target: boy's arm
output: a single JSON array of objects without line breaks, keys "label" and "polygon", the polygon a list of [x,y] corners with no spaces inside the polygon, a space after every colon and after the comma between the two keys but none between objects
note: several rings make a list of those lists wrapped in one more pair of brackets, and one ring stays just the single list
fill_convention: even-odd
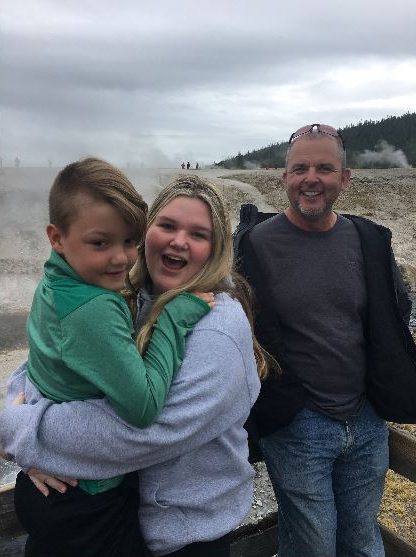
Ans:
[{"label": "boy's arm", "polygon": [[132,322],[124,300],[113,298],[103,300],[98,297],[73,313],[64,325],[65,339],[62,346],[63,358],[70,368],[101,392],[109,401],[119,416],[132,425],[139,427],[147,427],[154,421],[165,403],[174,373],[181,365],[185,350],[185,337],[193,327],[209,310],[209,305],[188,292],[178,296],[166,305],[155,324],[152,336],[144,360],[140,355],[132,336]]},{"label": "boy's arm", "polygon": [[105,399],[54,404],[44,398],[34,405],[9,406],[0,417],[0,439],[7,451],[14,455],[20,466],[41,468],[50,473],[82,478],[109,477],[157,464],[190,452],[217,437],[235,423],[243,425],[258,393],[259,385],[254,357],[251,350],[252,342],[250,329],[247,324],[244,334],[234,338],[216,330],[202,329],[194,332],[189,338],[186,358],[172,386],[167,403],[157,421],[150,428],[140,429],[130,427],[117,417]]}]

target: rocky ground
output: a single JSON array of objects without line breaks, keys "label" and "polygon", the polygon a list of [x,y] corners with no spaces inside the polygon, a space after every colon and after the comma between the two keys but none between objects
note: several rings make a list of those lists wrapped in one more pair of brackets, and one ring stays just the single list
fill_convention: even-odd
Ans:
[{"label": "rocky ground", "polygon": [[[390,169],[388,170],[354,170],[352,180],[349,187],[339,200],[336,207],[337,211],[365,216],[391,229],[393,233],[393,246],[396,258],[415,301],[416,298],[416,169]],[[223,188],[235,221],[238,217],[238,206],[242,203],[253,203],[259,206],[265,211],[281,211],[286,207],[287,201],[281,178],[283,169],[273,170],[245,171],[223,176],[224,182],[230,180],[232,185]],[[380,518],[381,522],[416,546],[416,485],[389,470],[386,482]],[[262,463],[256,468],[257,474],[256,490],[250,519],[264,517],[274,502],[274,497]],[[416,425],[392,425],[416,436]],[[250,185],[253,189],[236,188],[238,181]],[[413,315],[411,326],[416,331],[416,320]]]}]

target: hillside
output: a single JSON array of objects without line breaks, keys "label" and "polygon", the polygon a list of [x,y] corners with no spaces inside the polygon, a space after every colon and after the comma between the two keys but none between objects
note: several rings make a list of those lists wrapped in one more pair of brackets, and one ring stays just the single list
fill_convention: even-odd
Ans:
[{"label": "hillside", "polygon": [[[416,166],[416,113],[407,113],[401,116],[386,117],[379,121],[368,120],[339,129],[345,141],[347,148],[347,165],[354,168],[383,168]],[[220,167],[231,169],[283,168],[288,142],[274,143],[266,147],[243,154],[239,153],[235,156],[223,160],[216,164]]]}]

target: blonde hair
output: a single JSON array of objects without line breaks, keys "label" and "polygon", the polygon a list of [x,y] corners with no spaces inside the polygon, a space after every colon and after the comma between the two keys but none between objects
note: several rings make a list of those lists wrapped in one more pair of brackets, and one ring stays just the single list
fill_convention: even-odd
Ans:
[{"label": "blonde hair", "polygon": [[[253,323],[250,299],[250,289],[245,280],[233,271],[233,247],[231,225],[229,215],[222,197],[218,190],[212,184],[198,176],[181,176],[161,191],[153,203],[149,212],[147,229],[152,225],[160,211],[169,203],[177,197],[189,197],[199,199],[207,205],[210,211],[212,222],[212,249],[210,257],[200,271],[183,284],[176,288],[163,293],[157,299],[144,325],[139,332],[137,340],[138,347],[141,353],[145,351],[151,335],[153,326],[165,304],[180,293],[185,291],[220,292],[227,292],[241,303],[253,330]],[[136,263],[129,274],[129,286],[126,296],[133,312],[138,292],[150,279],[146,263],[143,240],[138,248],[139,255]],[[253,345],[259,374],[261,378],[267,376],[269,357],[259,345],[253,334]]]},{"label": "blonde hair", "polygon": [[119,169],[107,162],[97,158],[89,157],[69,164],[58,173],[51,188],[49,195],[49,222],[60,228],[63,233],[67,233],[71,224],[77,217],[77,212],[80,205],[79,195],[86,195],[94,200],[107,202],[112,205],[129,225],[133,225],[135,232],[135,239],[138,243],[142,242],[146,227],[147,205],[127,177]]}]

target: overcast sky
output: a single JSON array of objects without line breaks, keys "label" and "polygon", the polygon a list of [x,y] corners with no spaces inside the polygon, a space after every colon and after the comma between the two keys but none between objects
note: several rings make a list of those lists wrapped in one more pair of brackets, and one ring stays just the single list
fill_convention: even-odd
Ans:
[{"label": "overcast sky", "polygon": [[291,132],[305,123],[322,122],[342,127],[346,124],[416,111],[416,0],[375,1],[371,0],[285,0],[205,0],[64,0],[10,0],[2,6],[0,17],[0,154],[4,165],[11,165],[17,155],[24,165],[47,165],[49,159],[55,167],[84,155],[94,154],[120,165],[175,166],[182,161],[208,163],[278,141],[287,140]]}]

